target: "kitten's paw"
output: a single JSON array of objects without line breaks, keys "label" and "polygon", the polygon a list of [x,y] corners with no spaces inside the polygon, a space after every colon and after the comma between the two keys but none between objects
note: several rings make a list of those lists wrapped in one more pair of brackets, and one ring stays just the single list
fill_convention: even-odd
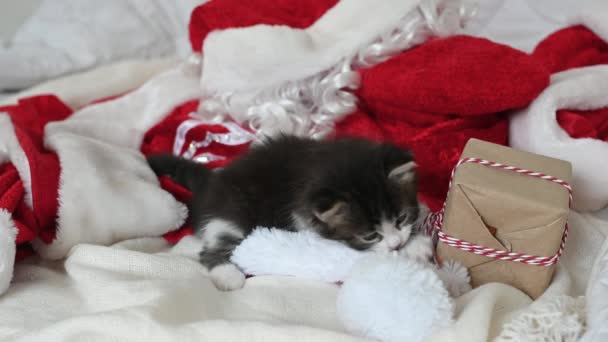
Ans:
[{"label": "kitten's paw", "polygon": [[433,245],[432,240],[429,236],[423,235],[414,235],[399,252],[400,255],[414,260],[419,262],[426,263],[431,263],[433,258]]},{"label": "kitten's paw", "polygon": [[211,279],[216,288],[223,291],[230,291],[242,288],[245,282],[245,276],[234,264],[228,263],[227,264],[219,265],[211,269],[209,273]]},{"label": "kitten's paw", "polygon": [[438,276],[443,282],[450,295],[455,298],[460,296],[463,294],[472,290],[470,283],[470,277],[467,268],[460,263],[452,260],[448,260],[436,271]]}]

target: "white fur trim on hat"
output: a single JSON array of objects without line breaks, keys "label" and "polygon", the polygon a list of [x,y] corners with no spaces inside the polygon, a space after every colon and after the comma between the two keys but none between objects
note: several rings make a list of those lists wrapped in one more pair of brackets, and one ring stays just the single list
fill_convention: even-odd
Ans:
[{"label": "white fur trim on hat", "polygon": [[13,123],[12,122],[10,116],[0,111],[0,156],[0,163],[2,163],[10,161],[16,168],[24,187],[25,192],[24,199],[25,202],[31,209],[33,204],[32,199],[32,192],[30,170],[28,160],[16,136]]},{"label": "white fur trim on hat", "polygon": [[573,208],[584,211],[600,209],[608,205],[608,177],[604,174],[608,167],[608,158],[602,157],[608,155],[608,143],[601,140],[585,138],[576,140],[568,135],[557,122],[556,113],[558,109],[589,110],[608,107],[608,98],[605,93],[608,88],[608,66],[602,65],[569,70],[553,75],[550,86],[527,108],[514,115],[510,121],[509,135],[511,147],[564,160],[571,162],[573,166],[573,178],[571,183],[573,190]]},{"label": "white fur trim on hat", "polygon": [[86,107],[65,120],[48,124],[45,128],[45,146],[59,155],[61,167],[58,195],[57,231],[55,240],[48,245],[37,239],[32,245],[42,257],[52,259],[64,258],[72,247],[80,243],[86,243],[106,245],[130,238],[159,236],[180,227],[187,217],[187,208],[170,194],[159,187],[158,179],[148,165],[144,157],[138,150],[146,132],[165,117],[177,106],[197,97],[199,89],[198,78],[194,75],[186,73],[179,67],[158,75],[136,90],[120,98]]},{"label": "white fur trim on hat", "polygon": [[14,262],[16,253],[16,237],[18,232],[11,218],[11,214],[7,211],[3,209],[0,209],[0,294],[4,293],[8,288],[12,279],[13,275]]},{"label": "white fur trim on hat", "polygon": [[202,83],[204,90],[212,92],[241,91],[257,89],[307,77],[327,69],[334,65],[341,59],[352,54],[373,40],[380,34],[393,27],[406,13],[417,5],[418,0],[387,0],[379,1],[357,0],[341,0],[310,27],[306,29],[296,29],[285,26],[257,25],[252,27],[228,29],[210,33],[204,41],[204,50]]}]

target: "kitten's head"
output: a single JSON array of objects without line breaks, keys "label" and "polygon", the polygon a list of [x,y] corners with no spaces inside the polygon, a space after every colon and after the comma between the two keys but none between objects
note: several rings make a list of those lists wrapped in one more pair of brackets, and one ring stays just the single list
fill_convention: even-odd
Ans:
[{"label": "kitten's head", "polygon": [[372,250],[380,252],[389,252],[401,249],[409,239],[419,215],[419,207],[416,195],[416,165],[410,153],[388,144],[376,144],[369,142],[350,142],[354,144],[340,155],[335,155],[328,168],[329,172],[325,174],[320,185],[311,197],[313,222],[324,237],[340,241],[358,250]]}]

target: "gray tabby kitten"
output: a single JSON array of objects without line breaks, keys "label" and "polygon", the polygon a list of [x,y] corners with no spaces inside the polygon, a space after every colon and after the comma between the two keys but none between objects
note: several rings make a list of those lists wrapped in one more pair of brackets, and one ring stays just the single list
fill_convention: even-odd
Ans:
[{"label": "gray tabby kitten", "polygon": [[155,155],[148,158],[148,162],[157,175],[167,175],[193,192],[193,199],[189,206],[193,226],[203,242],[199,261],[209,269],[211,279],[218,289],[229,290],[242,288],[246,277],[230,260],[232,252],[253,229],[260,226],[296,231],[313,230],[325,238],[339,241],[358,250],[370,250],[385,253],[399,253],[428,261],[432,255],[431,241],[414,230],[420,209],[416,196],[416,182],[415,163],[411,154],[390,144],[382,144],[355,138],[343,138],[327,141],[321,141],[290,136],[283,136],[254,147],[223,169],[213,171],[197,163],[170,155]]}]

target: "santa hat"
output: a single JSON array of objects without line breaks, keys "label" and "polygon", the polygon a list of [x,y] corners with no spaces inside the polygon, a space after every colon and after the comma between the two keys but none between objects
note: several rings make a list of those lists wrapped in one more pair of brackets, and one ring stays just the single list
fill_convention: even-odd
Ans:
[{"label": "santa hat", "polygon": [[608,64],[608,25],[605,20],[605,13],[608,13],[608,4],[599,1],[593,6],[582,9],[580,13],[573,17],[572,22],[578,25],[560,30],[548,37],[538,45],[533,54],[534,58],[545,63],[552,71],[551,85],[527,108],[517,113],[510,122],[510,141],[513,147],[569,161],[573,164],[573,208],[584,211],[600,209],[608,205],[608,196],[605,190],[608,186],[608,182],[603,171],[608,167],[608,159],[596,157],[608,155],[608,126],[606,122],[608,103],[606,92],[608,85],[608,66],[602,64]]},{"label": "santa hat", "polygon": [[200,105],[200,112],[206,120],[216,120],[228,115],[239,123],[247,125],[260,135],[273,134],[279,132],[311,136],[322,136],[328,134],[337,120],[357,109],[356,98],[351,92],[359,86],[359,75],[352,70],[379,63],[402,51],[417,45],[434,36],[444,36],[458,32],[470,9],[465,1],[415,0],[390,0],[377,3],[363,0],[312,0],[301,2],[280,2],[274,9],[260,1],[251,1],[252,13],[228,0],[217,0],[196,8],[193,14],[190,29],[194,50],[202,50],[202,73],[201,82],[204,98]]},{"label": "santa hat", "polygon": [[0,108],[0,237],[0,290],[4,290],[11,279],[15,257],[19,255],[19,247],[32,246],[43,258],[56,259],[65,257],[73,246],[80,243],[87,243],[107,245],[125,239],[148,236],[159,236],[180,227],[186,219],[187,211],[185,206],[168,193],[159,188],[159,180],[147,165],[146,160],[138,151],[146,132],[177,106],[196,97],[198,92],[198,79],[176,69],[160,75],[142,87],[117,99],[88,106],[74,113],[55,96],[39,96],[20,100],[18,104]]}]

